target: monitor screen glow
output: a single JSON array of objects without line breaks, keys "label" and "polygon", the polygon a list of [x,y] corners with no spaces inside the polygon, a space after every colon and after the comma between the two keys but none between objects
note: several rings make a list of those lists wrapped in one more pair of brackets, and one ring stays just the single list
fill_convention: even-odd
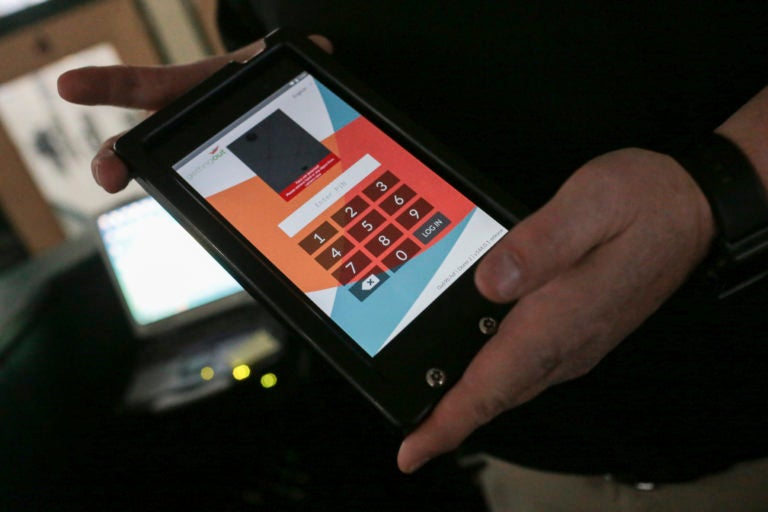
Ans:
[{"label": "monitor screen glow", "polygon": [[144,326],[164,320],[238,293],[242,293],[241,287],[154,199],[147,197],[122,206],[100,215],[97,221],[98,228],[111,270],[134,324]]}]

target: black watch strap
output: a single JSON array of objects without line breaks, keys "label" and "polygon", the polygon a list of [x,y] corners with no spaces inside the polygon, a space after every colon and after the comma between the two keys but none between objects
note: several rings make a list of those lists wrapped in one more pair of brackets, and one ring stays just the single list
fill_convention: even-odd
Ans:
[{"label": "black watch strap", "polygon": [[708,272],[718,287],[718,295],[723,298],[734,293],[768,275],[768,198],[764,187],[756,171],[739,147],[727,138],[717,133],[712,133],[680,152],[672,155],[690,174],[701,188],[710,204],[718,230],[716,245],[713,250]]}]

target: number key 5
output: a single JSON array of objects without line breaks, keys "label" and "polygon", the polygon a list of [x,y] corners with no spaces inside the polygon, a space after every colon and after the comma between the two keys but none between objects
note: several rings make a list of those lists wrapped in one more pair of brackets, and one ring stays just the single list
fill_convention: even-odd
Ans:
[{"label": "number key 5", "polygon": [[382,226],[385,221],[384,216],[376,210],[372,210],[361,218],[358,222],[348,229],[348,233],[356,240],[360,242]]}]

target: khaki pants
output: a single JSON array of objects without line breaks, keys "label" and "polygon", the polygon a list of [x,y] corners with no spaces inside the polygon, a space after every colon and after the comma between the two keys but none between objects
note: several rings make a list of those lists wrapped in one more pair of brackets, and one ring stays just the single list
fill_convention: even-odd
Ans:
[{"label": "khaki pants", "polygon": [[479,482],[490,510],[494,512],[662,512],[717,512],[768,511],[768,459],[742,463],[728,470],[690,483],[640,486],[646,490],[613,481],[610,477],[592,476],[582,476],[544,472],[520,467],[483,454],[482,459],[487,464],[479,473]]}]

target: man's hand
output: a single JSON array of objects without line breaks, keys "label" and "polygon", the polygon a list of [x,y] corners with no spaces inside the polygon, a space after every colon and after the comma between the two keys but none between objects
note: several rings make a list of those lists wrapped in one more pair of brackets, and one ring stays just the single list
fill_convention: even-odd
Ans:
[{"label": "man's hand", "polygon": [[[231,61],[245,60],[261,52],[265,48],[264,40],[259,40],[234,52],[183,65],[146,67],[124,66],[89,67],[68,71],[59,77],[58,88],[61,98],[71,102],[86,105],[110,105],[152,111],[158,110]],[[126,187],[130,179],[129,172],[123,163],[114,153],[112,148],[118,134],[103,143],[92,161],[91,169],[96,182],[108,192],[116,192]],[[313,42],[330,53],[333,47],[328,40],[320,36],[310,36]]]},{"label": "man's hand", "polygon": [[517,302],[501,323],[497,334],[485,344],[456,385],[442,399],[428,418],[403,442],[397,459],[400,469],[410,473],[435,456],[456,448],[470,433],[504,411],[525,402],[555,384],[584,375],[668,298],[707,253],[715,228],[708,203],[696,184],[676,161],[665,155],[638,149],[624,149],[595,158],[576,172],[548,204],[515,227],[481,262],[475,276],[478,288],[488,299],[499,302]]}]

